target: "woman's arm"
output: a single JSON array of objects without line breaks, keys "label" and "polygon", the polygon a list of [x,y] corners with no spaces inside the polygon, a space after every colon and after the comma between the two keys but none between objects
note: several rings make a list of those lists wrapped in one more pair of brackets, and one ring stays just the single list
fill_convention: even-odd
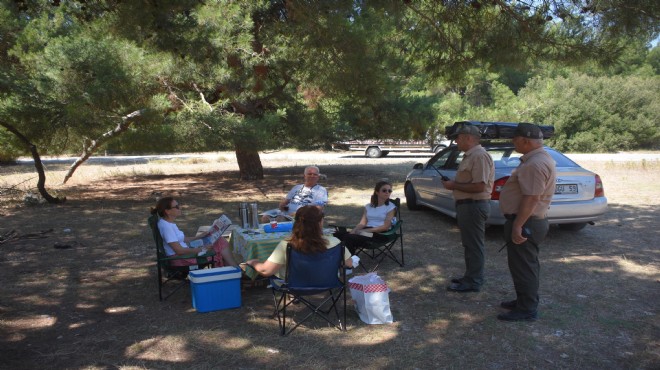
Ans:
[{"label": "woman's arm", "polygon": [[392,220],[396,213],[396,208],[395,208],[388,212],[385,220],[383,225],[377,227],[365,228],[361,231],[372,232],[377,233],[387,231],[391,228],[392,224]]},{"label": "woman's arm", "polygon": [[184,238],[184,242],[188,243],[191,241],[198,240],[203,238],[209,235],[208,233],[207,233],[192,237],[187,236],[185,237]]},{"label": "woman's arm", "polygon": [[196,248],[185,248],[180,245],[180,243],[176,242],[172,242],[167,244],[173,249],[177,256],[178,255],[197,254],[200,252],[208,250],[209,248],[202,247]]},{"label": "woman's arm", "polygon": [[360,221],[351,231],[352,234],[356,234],[359,230],[363,230],[366,226],[367,222],[366,209],[366,207],[363,212],[363,214]]},{"label": "woman's arm", "polygon": [[252,267],[260,274],[267,277],[275,274],[282,266],[282,265],[272,262],[268,260],[264,262],[261,262],[257,259],[251,259],[246,262],[246,264]]}]

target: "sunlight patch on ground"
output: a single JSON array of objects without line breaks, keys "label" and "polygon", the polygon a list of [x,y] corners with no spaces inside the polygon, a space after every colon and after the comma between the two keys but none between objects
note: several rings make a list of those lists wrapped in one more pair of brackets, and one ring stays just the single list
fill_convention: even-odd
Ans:
[{"label": "sunlight patch on ground", "polygon": [[11,328],[15,330],[38,329],[50,327],[54,326],[57,321],[56,317],[48,315],[36,315],[10,320],[4,320],[0,321],[0,325]]},{"label": "sunlight patch on ground", "polygon": [[137,310],[135,307],[131,306],[126,306],[122,307],[110,307],[103,310],[107,313],[115,314],[118,313],[123,313],[132,312]]},{"label": "sunlight patch on ground", "polygon": [[622,257],[617,262],[620,268],[624,271],[632,274],[639,275],[644,275],[650,277],[657,277],[660,272],[657,266],[647,264],[643,265]]},{"label": "sunlight patch on ground", "polygon": [[84,321],[73,323],[72,322],[69,326],[68,324],[68,329],[76,329],[81,328],[85,326],[95,324],[95,321],[89,320],[85,321]]},{"label": "sunlight patch on ground", "polygon": [[399,333],[399,327],[398,323],[388,325],[370,326],[359,328],[354,331],[354,340],[352,340],[353,345],[373,346],[374,345],[386,343],[395,339]]},{"label": "sunlight patch on ground", "polygon": [[194,354],[188,350],[186,341],[176,337],[169,336],[167,337],[159,337],[143,340],[128,347],[124,353],[127,357],[153,361],[186,362],[193,360]]}]

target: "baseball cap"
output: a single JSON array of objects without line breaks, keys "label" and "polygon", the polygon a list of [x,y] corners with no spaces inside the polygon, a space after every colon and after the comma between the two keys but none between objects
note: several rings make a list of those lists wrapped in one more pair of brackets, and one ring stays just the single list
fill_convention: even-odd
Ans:
[{"label": "baseball cap", "polygon": [[514,137],[519,136],[527,138],[538,139],[543,139],[543,134],[539,126],[529,123],[519,123],[514,133]]}]

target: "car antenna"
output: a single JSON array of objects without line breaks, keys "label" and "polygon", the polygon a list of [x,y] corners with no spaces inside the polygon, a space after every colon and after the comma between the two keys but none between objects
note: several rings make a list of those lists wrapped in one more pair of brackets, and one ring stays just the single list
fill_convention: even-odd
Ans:
[{"label": "car antenna", "polygon": [[450,178],[441,173],[435,166],[431,165],[435,171],[439,174],[443,182],[444,181],[450,181]]}]

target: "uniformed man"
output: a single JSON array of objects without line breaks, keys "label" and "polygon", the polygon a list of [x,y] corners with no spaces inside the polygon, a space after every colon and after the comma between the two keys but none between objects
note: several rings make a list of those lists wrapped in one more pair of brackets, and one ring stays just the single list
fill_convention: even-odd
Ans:
[{"label": "uniformed man", "polygon": [[484,251],[486,222],[490,212],[490,201],[494,180],[494,166],[492,158],[480,144],[481,133],[476,126],[468,125],[463,125],[456,132],[454,137],[459,150],[465,152],[464,156],[458,168],[454,181],[443,181],[443,185],[447,190],[452,190],[456,205],[457,221],[460,230],[462,243],[464,248],[465,270],[463,277],[453,279],[447,290],[455,292],[479,292],[484,282],[484,270],[485,258]]},{"label": "uniformed man", "polygon": [[513,171],[500,193],[500,208],[506,219],[503,232],[507,248],[508,264],[516,292],[516,300],[502,302],[501,307],[511,311],[497,315],[498,319],[508,321],[534,321],[538,317],[540,265],[538,257],[540,244],[546,236],[549,226],[547,219],[547,212],[555,189],[556,177],[555,162],[543,147],[543,134],[538,126],[527,123],[520,123],[516,129],[513,141],[516,151],[523,154],[520,166]]}]

